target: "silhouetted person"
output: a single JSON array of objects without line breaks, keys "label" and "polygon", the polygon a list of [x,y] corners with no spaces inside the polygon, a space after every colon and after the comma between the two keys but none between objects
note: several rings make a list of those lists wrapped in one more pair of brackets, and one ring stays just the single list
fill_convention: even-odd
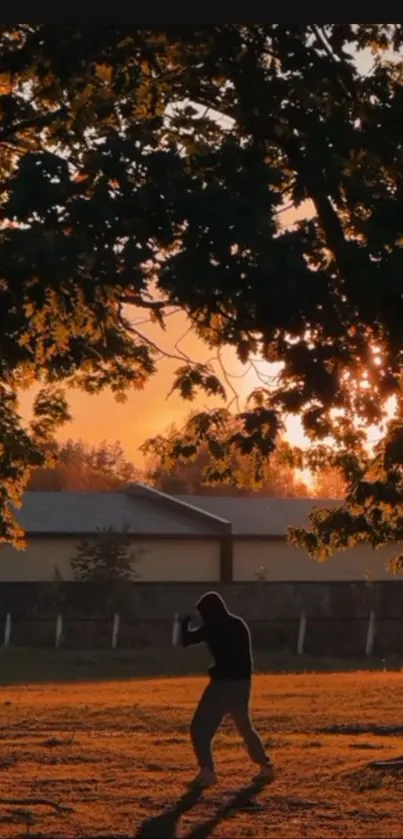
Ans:
[{"label": "silhouetted person", "polygon": [[250,631],[245,622],[239,617],[229,612],[223,598],[217,592],[208,592],[197,602],[196,607],[201,619],[201,625],[196,629],[189,629],[190,617],[184,617],[181,623],[182,641],[184,646],[205,642],[215,662],[209,669],[210,682],[202,695],[192,721],[190,730],[192,742],[200,771],[194,782],[204,787],[212,786],[217,782],[211,748],[212,740],[225,716],[229,714],[232,718],[239,733],[244,740],[250,757],[261,769],[255,779],[270,783],[274,778],[274,768],[251,721],[249,707],[253,666]]}]

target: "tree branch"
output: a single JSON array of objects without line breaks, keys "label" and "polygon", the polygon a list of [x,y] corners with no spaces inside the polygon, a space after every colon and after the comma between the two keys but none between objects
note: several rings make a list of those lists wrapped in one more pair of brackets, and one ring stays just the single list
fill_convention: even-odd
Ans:
[{"label": "tree branch", "polygon": [[186,354],[182,353],[183,354],[172,353],[162,348],[151,339],[149,338],[141,332],[132,324],[119,312],[118,317],[120,324],[133,335],[156,352],[162,357],[168,359],[182,361],[180,362],[186,361],[192,364],[199,364],[192,361]]},{"label": "tree branch", "polygon": [[130,295],[124,294],[119,296],[119,302],[126,305],[133,305],[140,308],[144,308],[152,310],[156,310],[160,311],[166,307],[170,303],[167,301],[154,301],[150,300],[148,301],[139,295]]},{"label": "tree branch", "polygon": [[20,132],[30,128],[43,128],[50,124],[55,120],[67,116],[68,110],[66,106],[61,106],[60,108],[52,112],[27,119],[8,127],[0,131],[0,144],[7,141],[10,142],[15,135]]}]

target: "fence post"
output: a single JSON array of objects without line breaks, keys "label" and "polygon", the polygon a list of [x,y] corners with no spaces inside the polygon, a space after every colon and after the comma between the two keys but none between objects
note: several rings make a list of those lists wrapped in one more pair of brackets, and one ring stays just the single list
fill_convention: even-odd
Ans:
[{"label": "fence post", "polygon": [[175,613],[174,616],[172,634],[172,646],[175,647],[178,645],[179,637],[179,630],[180,628],[179,617],[177,613]]},{"label": "fence post", "polygon": [[62,616],[58,613],[56,620],[55,642],[55,647],[58,649],[60,646],[61,641],[62,637],[63,627]]},{"label": "fence post", "polygon": [[117,648],[119,632],[120,624],[120,617],[119,613],[115,613],[114,616],[112,634],[112,649],[116,649]]},{"label": "fence post", "polygon": [[368,624],[365,652],[366,657],[371,657],[372,655],[375,637],[376,631],[376,618],[375,611],[371,610],[370,612]]},{"label": "fence post", "polygon": [[8,647],[10,645],[11,631],[11,614],[7,613],[5,622],[4,637],[4,647]]},{"label": "fence post", "polygon": [[303,655],[304,651],[305,633],[306,634],[307,619],[304,610],[301,613],[300,619],[298,637],[297,652],[298,656]]}]

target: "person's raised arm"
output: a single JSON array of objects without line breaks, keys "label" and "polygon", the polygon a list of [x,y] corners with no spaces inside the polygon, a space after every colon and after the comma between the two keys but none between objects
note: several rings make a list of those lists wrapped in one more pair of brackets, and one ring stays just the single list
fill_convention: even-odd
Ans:
[{"label": "person's raised arm", "polygon": [[182,619],[181,624],[181,630],[182,644],[184,647],[201,643],[205,641],[205,627],[202,625],[195,629],[190,629],[189,626],[191,618],[187,616]]}]

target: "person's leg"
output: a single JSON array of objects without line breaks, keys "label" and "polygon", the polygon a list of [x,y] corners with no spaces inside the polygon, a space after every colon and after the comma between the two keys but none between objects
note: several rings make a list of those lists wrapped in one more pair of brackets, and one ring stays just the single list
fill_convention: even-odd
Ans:
[{"label": "person's leg", "polygon": [[252,761],[261,767],[263,776],[268,780],[272,780],[274,776],[274,770],[270,759],[266,752],[261,740],[251,721],[249,704],[250,702],[250,683],[243,680],[238,682],[234,682],[233,695],[230,712],[238,732],[244,741],[249,755]]},{"label": "person's leg", "polygon": [[200,769],[208,778],[208,773],[214,774],[214,765],[211,747],[212,740],[227,711],[227,697],[226,692],[220,689],[220,683],[212,681],[206,688],[202,695],[192,720],[190,728],[190,734],[196,758]]}]

